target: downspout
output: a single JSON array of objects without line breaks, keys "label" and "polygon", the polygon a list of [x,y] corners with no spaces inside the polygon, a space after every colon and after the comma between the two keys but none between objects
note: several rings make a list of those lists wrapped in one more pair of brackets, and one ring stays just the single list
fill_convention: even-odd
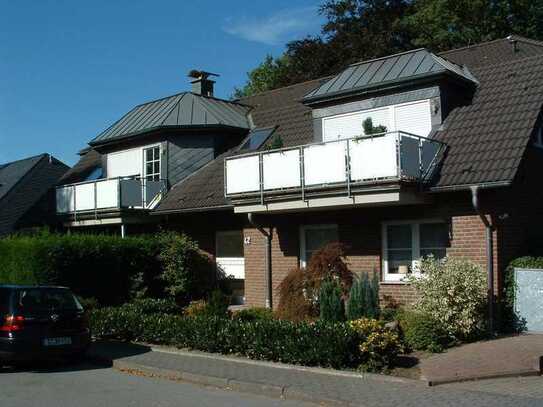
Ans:
[{"label": "downspout", "polygon": [[266,280],[266,295],[265,306],[270,309],[273,307],[272,298],[273,298],[272,287],[272,265],[271,248],[271,244],[272,236],[271,231],[267,231],[260,225],[255,221],[253,213],[248,213],[248,219],[249,223],[257,229],[265,238],[265,260],[266,264],[265,268]]},{"label": "downspout", "polygon": [[487,281],[488,285],[487,287],[488,309],[488,329],[491,336],[494,332],[494,273],[493,250],[493,238],[492,234],[495,228],[480,209],[479,202],[479,186],[472,186],[471,189],[473,207],[481,219],[485,227],[486,241],[487,274]]}]

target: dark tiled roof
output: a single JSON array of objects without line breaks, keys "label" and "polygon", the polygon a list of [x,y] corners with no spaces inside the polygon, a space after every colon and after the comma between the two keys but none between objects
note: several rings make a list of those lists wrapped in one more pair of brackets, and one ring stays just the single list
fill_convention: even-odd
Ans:
[{"label": "dark tiled roof", "polygon": [[424,49],[417,49],[411,51],[353,64],[323,84],[306,95],[303,99],[305,103],[312,103],[368,92],[405,82],[410,82],[431,76],[450,74],[469,83],[477,83],[466,67],[457,65]]},{"label": "dark tiled roof", "polygon": [[80,182],[86,179],[96,168],[100,168],[102,165],[101,155],[97,151],[93,149],[85,149],[80,152],[81,157],[74,167],[73,167],[59,180],[59,184],[68,184],[73,183]]},{"label": "dark tiled roof", "polygon": [[47,156],[46,154],[41,154],[39,155],[4,164],[0,164],[0,200],[7,195],[7,194],[29,171],[43,158]]},{"label": "dark tiled roof", "polygon": [[185,92],[137,106],[91,141],[90,145],[99,144],[136,135],[165,127],[218,126],[225,126],[243,128],[250,128],[246,116],[249,110],[247,106],[215,98]]},{"label": "dark tiled roof", "polygon": [[436,133],[436,137],[448,145],[448,149],[436,187],[446,187],[470,184],[506,181],[512,181],[515,175],[543,105],[543,55],[511,61],[497,65],[482,66],[473,69],[480,83],[478,88],[470,105],[454,109],[443,124],[444,130]]},{"label": "dark tiled roof", "polygon": [[[6,164],[0,166],[0,182],[6,187],[0,198],[0,236],[10,233],[19,228],[42,225],[52,222],[55,214],[54,205],[54,192],[52,188],[58,180],[69,168],[63,163],[47,154],[41,155]],[[0,187],[1,191],[5,187]]]},{"label": "dark tiled roof", "polygon": [[[466,65],[472,70],[476,67],[488,65],[500,64],[507,61],[516,60],[543,54],[543,42],[520,37],[515,35],[510,37],[510,39],[505,38],[443,52],[438,54],[459,65]],[[515,51],[513,47],[514,43],[511,41],[516,41]]]}]

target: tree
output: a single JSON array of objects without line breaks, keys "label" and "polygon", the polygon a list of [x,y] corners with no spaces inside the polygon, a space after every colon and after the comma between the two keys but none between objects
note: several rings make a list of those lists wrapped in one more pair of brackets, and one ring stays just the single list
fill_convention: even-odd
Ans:
[{"label": "tree", "polygon": [[241,88],[235,88],[233,97],[240,98],[262,92],[282,86],[282,82],[280,81],[288,64],[288,60],[286,56],[275,58],[271,55],[267,55],[261,64],[247,74],[248,78],[247,83]]},{"label": "tree", "polygon": [[427,47],[435,51],[441,51],[499,38],[504,38],[511,34],[523,35],[535,39],[543,39],[543,0],[418,0],[413,3],[411,11],[402,21],[402,25],[412,37],[414,46]]}]

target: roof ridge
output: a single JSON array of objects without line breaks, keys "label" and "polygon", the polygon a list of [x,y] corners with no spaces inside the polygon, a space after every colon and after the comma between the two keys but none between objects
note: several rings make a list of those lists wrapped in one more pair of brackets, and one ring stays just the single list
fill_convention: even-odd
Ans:
[{"label": "roof ridge", "polygon": [[333,74],[317,78],[295,83],[290,85],[280,87],[260,92],[254,94],[249,96],[245,96],[237,99],[235,100],[241,100],[263,95],[279,91],[309,83],[314,81],[327,80],[333,78],[338,73],[334,74]]},{"label": "roof ridge", "polygon": [[[12,162],[7,165],[8,166],[12,164],[28,160],[34,159],[39,157],[30,167],[30,168],[21,175],[8,189],[4,191],[0,197],[0,201],[6,198],[11,191],[17,186],[21,183],[24,178],[48,155],[47,153],[43,153],[24,159],[17,160]],[[1,167],[4,168],[6,167]]]},{"label": "roof ridge", "polygon": [[413,53],[424,50],[431,54],[433,54],[429,49],[422,47],[418,48],[417,48],[388,55],[384,56],[361,61],[350,64],[347,66],[355,66],[368,63],[375,62],[381,60],[390,58],[395,57],[406,54]]},{"label": "roof ridge", "polygon": [[485,46],[498,42],[505,41],[509,41],[510,39],[532,44],[537,45],[543,47],[543,41],[534,40],[529,38],[514,34],[504,38],[497,38],[493,40],[486,41],[451,49],[439,52],[437,55],[441,55],[461,51],[468,49],[480,47]]},{"label": "roof ridge", "polygon": [[496,67],[500,67],[508,65],[515,64],[515,65],[521,62],[534,59],[543,59],[543,54],[538,54],[540,55],[533,55],[508,61],[504,61],[499,63],[487,65],[483,65],[479,66],[477,70],[482,71],[490,69],[495,69]]},{"label": "roof ridge", "polygon": [[0,166],[5,166],[3,167],[10,165],[24,161],[30,160],[41,156],[46,156],[51,154],[47,153],[41,153],[29,157],[18,159],[16,160],[3,163],[0,163]]}]

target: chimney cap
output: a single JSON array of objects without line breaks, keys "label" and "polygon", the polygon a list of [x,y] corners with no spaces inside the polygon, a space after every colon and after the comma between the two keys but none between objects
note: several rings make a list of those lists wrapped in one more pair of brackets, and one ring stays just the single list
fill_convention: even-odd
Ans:
[{"label": "chimney cap", "polygon": [[188,76],[192,78],[205,80],[209,78],[211,76],[219,77],[221,75],[201,70],[193,69],[189,71]]}]

